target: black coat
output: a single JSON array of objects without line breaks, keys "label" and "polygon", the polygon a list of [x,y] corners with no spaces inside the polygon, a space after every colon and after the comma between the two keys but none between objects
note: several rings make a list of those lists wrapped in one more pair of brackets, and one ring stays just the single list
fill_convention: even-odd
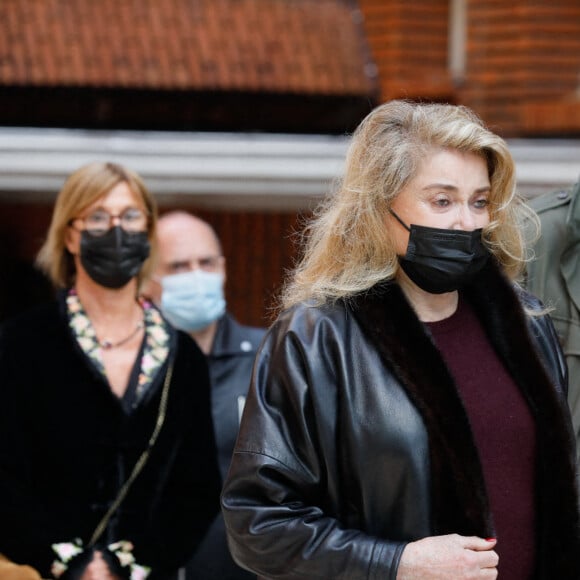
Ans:
[{"label": "black coat", "polygon": [[265,329],[241,325],[227,312],[219,321],[215,338],[208,359],[211,387],[212,410],[220,471],[224,479],[227,474],[238,432],[241,415],[249,387],[253,365],[257,350],[265,334]]},{"label": "black coat", "polygon": [[[219,321],[215,338],[208,359],[212,389],[211,395],[213,417],[220,470],[223,478],[226,477],[238,432],[240,419],[250,382],[255,355],[265,333],[265,329],[241,325],[230,315],[226,313]],[[238,567],[233,561],[229,552],[223,518],[220,513],[215,519],[191,561],[187,564],[186,576],[187,580],[248,580],[256,576]]]},{"label": "black coat", "polygon": [[[263,577],[282,579],[316,578],[394,580],[405,543],[427,536],[450,533],[495,537],[478,453],[465,409],[450,374],[426,330],[395,283],[384,283],[350,300],[322,307],[299,306],[281,315],[268,334],[260,351],[231,468],[221,498],[234,558]],[[538,504],[540,528],[537,580],[579,580],[580,554],[573,435],[565,399],[565,368],[550,320],[546,317],[525,317],[520,302],[536,309],[539,305],[530,295],[517,294],[491,263],[464,293],[479,316],[489,338],[529,402],[537,426],[538,450]]]},{"label": "black coat", "polygon": [[[5,324],[0,333],[0,551],[15,561],[33,565],[46,578],[55,555],[51,550],[51,543],[71,541],[78,537],[86,544],[100,519],[131,471],[154,430],[167,363],[158,373],[143,403],[131,414],[126,414],[105,380],[81,350],[68,327],[62,303],[38,309]],[[211,421],[208,372],[204,356],[190,337],[182,333],[172,335],[173,375],[170,385],[166,420],[148,461],[108,528],[102,543],[130,539],[138,564],[153,566],[153,578],[162,578],[185,562],[203,536],[219,507],[220,482]]]}]

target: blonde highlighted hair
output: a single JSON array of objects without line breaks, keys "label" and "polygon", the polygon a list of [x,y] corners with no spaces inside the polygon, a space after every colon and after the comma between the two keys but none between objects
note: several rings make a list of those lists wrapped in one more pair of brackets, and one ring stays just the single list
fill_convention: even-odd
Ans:
[{"label": "blonde highlighted hair", "polygon": [[120,183],[126,183],[134,194],[143,201],[148,217],[148,238],[151,245],[151,252],[139,275],[139,283],[149,275],[154,261],[156,244],[155,239],[157,216],[157,208],[154,198],[136,173],[121,165],[109,162],[94,162],[81,167],[68,177],[56,200],[46,240],[37,256],[37,264],[48,276],[56,287],[67,288],[74,285],[76,272],[73,258],[66,246],[67,229],[73,220],[79,216],[84,210]]},{"label": "blonde highlighted hair", "polygon": [[435,150],[450,149],[482,156],[487,162],[491,187],[489,199],[490,223],[484,230],[484,238],[489,248],[510,278],[514,280],[521,274],[525,263],[526,246],[522,234],[522,221],[527,218],[537,223],[537,217],[515,192],[515,164],[504,140],[486,128],[477,115],[467,107],[445,104],[427,104],[396,100],[375,108],[361,123],[354,133],[347,154],[344,175],[337,185],[336,191],[323,202],[303,232],[303,256],[282,293],[282,306],[286,308],[306,300],[319,304],[350,296],[368,289],[380,281],[394,277],[399,267],[393,241],[387,229],[385,216],[390,206],[401,190],[417,175],[423,160]]}]

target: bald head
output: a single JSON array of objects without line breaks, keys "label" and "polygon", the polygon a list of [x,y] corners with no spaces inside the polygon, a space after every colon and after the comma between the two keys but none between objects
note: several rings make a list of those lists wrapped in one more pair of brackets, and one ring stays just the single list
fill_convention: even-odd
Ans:
[{"label": "bald head", "polygon": [[[213,228],[205,221],[193,215],[183,211],[175,211],[164,214],[159,218],[157,226],[158,257],[155,269],[155,276],[160,277],[190,271],[199,268],[207,271],[221,273],[224,277],[225,283],[225,260],[222,255],[221,244]],[[158,284],[152,284],[147,287],[145,292],[155,301],[159,303],[160,299],[160,289]]]},{"label": "bald head", "polygon": [[209,245],[213,244],[215,252],[220,255],[222,255],[221,244],[215,231],[211,225],[205,221],[185,211],[172,211],[161,216],[158,220],[158,238],[160,243],[164,240],[173,238],[182,234],[192,237]]}]

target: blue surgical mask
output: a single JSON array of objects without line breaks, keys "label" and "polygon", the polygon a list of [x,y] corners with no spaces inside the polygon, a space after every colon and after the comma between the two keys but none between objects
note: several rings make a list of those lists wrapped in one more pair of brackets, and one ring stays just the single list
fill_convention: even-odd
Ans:
[{"label": "blue surgical mask", "polygon": [[226,307],[223,291],[224,278],[222,274],[204,271],[198,269],[193,271],[165,276],[161,280],[162,291],[161,306],[162,313],[172,325],[181,330],[188,332],[193,332],[203,329],[223,315]]}]

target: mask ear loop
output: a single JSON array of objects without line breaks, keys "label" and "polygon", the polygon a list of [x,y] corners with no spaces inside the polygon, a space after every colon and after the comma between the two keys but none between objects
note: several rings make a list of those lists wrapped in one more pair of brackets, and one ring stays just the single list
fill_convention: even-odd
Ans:
[{"label": "mask ear loop", "polygon": [[390,208],[388,210],[391,214],[406,230],[410,232],[411,230],[411,228],[405,224],[401,218]]}]

